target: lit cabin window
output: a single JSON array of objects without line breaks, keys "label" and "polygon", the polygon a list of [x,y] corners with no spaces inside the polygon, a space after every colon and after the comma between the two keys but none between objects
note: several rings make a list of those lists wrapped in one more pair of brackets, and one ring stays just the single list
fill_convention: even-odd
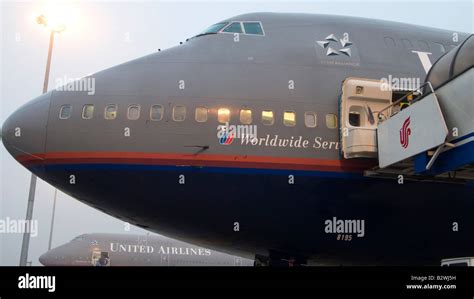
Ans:
[{"label": "lit cabin window", "polygon": [[206,122],[208,117],[208,109],[204,107],[197,107],[195,111],[195,120],[198,122]]},{"label": "lit cabin window", "polygon": [[337,116],[334,114],[326,114],[326,124],[327,128],[333,129],[337,128]]},{"label": "lit cabin window", "polygon": [[248,109],[241,109],[240,112],[240,122],[243,124],[251,124],[252,122],[252,110]]},{"label": "lit cabin window", "polygon": [[140,106],[138,105],[130,105],[128,108],[127,114],[127,118],[130,120],[138,120],[140,116]]},{"label": "lit cabin window", "polygon": [[285,126],[292,127],[296,125],[296,115],[294,111],[284,111],[283,118],[283,123]]},{"label": "lit cabin window", "polygon": [[68,104],[66,105],[61,106],[59,116],[60,119],[69,119],[71,115],[72,111],[72,106]]},{"label": "lit cabin window", "polygon": [[246,34],[263,35],[263,30],[260,22],[243,22],[244,27],[245,31]]},{"label": "lit cabin window", "polygon": [[239,22],[233,22],[222,31],[222,32],[231,33],[240,33],[244,32],[242,30],[241,23]]},{"label": "lit cabin window", "polygon": [[218,122],[222,123],[226,123],[230,122],[230,110],[227,108],[219,108],[218,111]]},{"label": "lit cabin window", "polygon": [[88,105],[84,105],[82,113],[82,118],[85,119],[92,119],[94,110],[94,106],[91,104],[86,104]]},{"label": "lit cabin window", "polygon": [[305,120],[305,126],[309,128],[315,128],[317,125],[317,116],[315,112],[309,111],[310,112],[305,112],[304,116]]},{"label": "lit cabin window", "polygon": [[186,117],[186,107],[182,105],[175,105],[173,108],[173,120],[176,121],[184,121]]},{"label": "lit cabin window", "polygon": [[150,119],[155,121],[159,121],[162,119],[163,115],[163,113],[164,109],[162,105],[156,104],[158,105],[152,105],[150,109]]},{"label": "lit cabin window", "polygon": [[116,118],[117,114],[117,105],[115,104],[110,104],[106,106],[105,111],[104,118],[108,120],[112,120]]},{"label": "lit cabin window", "polygon": [[269,110],[263,110],[262,113],[262,123],[265,125],[273,125],[274,121],[274,115],[273,111]]}]

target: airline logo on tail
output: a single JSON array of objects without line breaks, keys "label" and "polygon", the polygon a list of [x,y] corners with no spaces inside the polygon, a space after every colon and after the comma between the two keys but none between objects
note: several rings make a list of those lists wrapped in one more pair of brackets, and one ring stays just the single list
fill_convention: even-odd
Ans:
[{"label": "airline logo on tail", "polygon": [[400,144],[401,144],[403,148],[407,148],[409,144],[409,135],[411,134],[410,123],[410,117],[408,117],[404,122],[401,129],[400,130]]}]

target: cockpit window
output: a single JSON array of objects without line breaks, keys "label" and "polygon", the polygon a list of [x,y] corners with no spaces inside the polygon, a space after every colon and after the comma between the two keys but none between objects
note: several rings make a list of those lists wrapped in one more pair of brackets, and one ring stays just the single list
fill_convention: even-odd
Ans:
[{"label": "cockpit window", "polygon": [[263,30],[261,25],[260,22],[244,22],[243,25],[244,25],[245,33],[248,34],[263,35]]},{"label": "cockpit window", "polygon": [[213,25],[209,27],[205,30],[198,35],[213,34],[217,33],[227,25],[230,23],[224,22],[222,23],[218,23]]},{"label": "cockpit window", "polygon": [[223,30],[223,32],[232,33],[242,33],[242,29],[241,24],[240,22],[233,22]]},{"label": "cockpit window", "polygon": [[73,239],[72,241],[83,241],[84,240],[84,236],[82,235],[80,236],[79,236]]},{"label": "cockpit window", "polygon": [[210,34],[225,33],[235,33],[251,35],[259,35],[263,36],[265,35],[262,27],[262,23],[259,21],[234,21],[232,22],[224,22],[215,24],[211,26],[199,34],[194,37]]}]

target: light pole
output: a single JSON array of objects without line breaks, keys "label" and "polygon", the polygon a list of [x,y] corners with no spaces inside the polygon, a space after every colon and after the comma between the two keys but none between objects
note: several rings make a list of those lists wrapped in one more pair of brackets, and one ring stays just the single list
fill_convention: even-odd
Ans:
[{"label": "light pole", "polygon": [[[61,25],[50,29],[50,34],[49,45],[46,68],[44,79],[43,88],[43,94],[47,92],[49,79],[50,68],[52,55],[52,51],[54,42],[54,37],[55,33],[59,33],[65,30],[65,26]],[[31,227],[36,187],[37,177],[32,172],[30,183],[29,193],[27,206],[26,221],[27,225]],[[20,260],[20,266],[27,266],[28,253],[30,237],[30,229],[25,229],[23,236],[22,246]],[[37,17],[37,23],[46,27],[48,27],[48,21],[45,15],[41,15]],[[54,212],[55,203],[54,201],[53,214]]]},{"label": "light pole", "polygon": [[56,187],[54,190],[54,194],[53,207],[51,220],[50,233],[48,247],[48,252],[51,248],[52,244],[52,239],[54,227],[55,215],[56,204],[57,196],[58,191]]}]

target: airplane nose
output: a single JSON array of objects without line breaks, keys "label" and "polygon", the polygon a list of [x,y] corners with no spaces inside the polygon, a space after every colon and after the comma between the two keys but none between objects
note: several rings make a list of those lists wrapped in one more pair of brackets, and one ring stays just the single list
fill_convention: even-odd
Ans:
[{"label": "airplane nose", "polygon": [[55,255],[53,251],[52,253],[52,250],[49,251],[43,254],[39,257],[39,262],[44,266],[56,266],[58,265],[57,261],[54,257]]},{"label": "airplane nose", "polygon": [[49,253],[44,253],[46,254],[42,254],[39,258],[39,262],[44,266],[46,266],[50,265],[50,258],[48,254]]},{"label": "airplane nose", "polygon": [[51,91],[38,97],[27,103],[18,109],[11,115],[7,119],[2,126],[2,142],[9,153],[19,162],[27,167],[36,164],[41,164],[44,156],[48,115],[51,96]]}]

